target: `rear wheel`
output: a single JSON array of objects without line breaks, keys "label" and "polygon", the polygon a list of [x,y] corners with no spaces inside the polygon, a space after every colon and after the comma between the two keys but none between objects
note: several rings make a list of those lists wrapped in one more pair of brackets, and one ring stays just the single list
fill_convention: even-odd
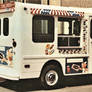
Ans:
[{"label": "rear wheel", "polygon": [[51,89],[60,87],[60,85],[62,85],[63,76],[62,71],[59,66],[53,65],[49,65],[45,67],[42,72],[41,77],[41,82],[42,86],[46,89]]}]

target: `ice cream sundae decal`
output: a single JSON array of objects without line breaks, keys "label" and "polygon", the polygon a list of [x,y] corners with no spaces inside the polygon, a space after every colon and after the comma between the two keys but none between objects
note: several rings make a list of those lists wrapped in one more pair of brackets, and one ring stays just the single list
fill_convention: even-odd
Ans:
[{"label": "ice cream sundae decal", "polygon": [[67,63],[66,70],[68,71],[65,73],[87,73],[88,71],[88,66],[87,62],[83,62],[81,63]]},{"label": "ice cream sundae decal", "polygon": [[46,45],[45,54],[48,55],[52,55],[54,52],[54,45],[52,44],[53,45],[48,44]]}]

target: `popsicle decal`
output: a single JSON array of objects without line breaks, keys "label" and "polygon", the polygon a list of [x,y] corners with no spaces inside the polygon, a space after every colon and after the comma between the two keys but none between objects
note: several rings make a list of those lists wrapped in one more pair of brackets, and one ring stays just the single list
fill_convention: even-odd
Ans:
[{"label": "popsicle decal", "polygon": [[48,55],[52,55],[54,52],[54,45],[52,44],[53,45],[48,44],[46,45],[45,54]]}]

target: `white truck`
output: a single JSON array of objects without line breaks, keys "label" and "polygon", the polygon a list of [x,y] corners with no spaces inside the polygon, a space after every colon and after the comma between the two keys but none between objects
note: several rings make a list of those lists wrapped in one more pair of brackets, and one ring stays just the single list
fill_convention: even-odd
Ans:
[{"label": "white truck", "polygon": [[41,84],[46,88],[54,88],[60,85],[61,83],[63,86],[63,77],[66,76],[84,75],[88,74],[92,74],[92,9],[90,8],[82,8],[64,7],[45,5],[30,4],[24,3],[15,2],[10,2],[8,3],[0,4],[0,77],[3,78],[13,80],[25,79],[30,78],[40,78]]}]

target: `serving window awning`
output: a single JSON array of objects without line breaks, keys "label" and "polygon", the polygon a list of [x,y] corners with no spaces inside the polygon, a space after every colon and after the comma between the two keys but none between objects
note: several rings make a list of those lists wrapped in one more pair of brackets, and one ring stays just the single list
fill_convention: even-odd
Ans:
[{"label": "serving window awning", "polygon": [[8,2],[0,4],[0,14],[4,13],[8,13],[16,11],[15,10],[15,2],[13,1],[9,2]]},{"label": "serving window awning", "polygon": [[56,10],[52,9],[54,10],[48,9],[44,9],[34,8],[30,8],[31,12],[30,13],[34,15],[46,15],[55,16],[68,17],[77,17],[81,18],[84,17],[84,12],[71,11],[63,10]]}]

